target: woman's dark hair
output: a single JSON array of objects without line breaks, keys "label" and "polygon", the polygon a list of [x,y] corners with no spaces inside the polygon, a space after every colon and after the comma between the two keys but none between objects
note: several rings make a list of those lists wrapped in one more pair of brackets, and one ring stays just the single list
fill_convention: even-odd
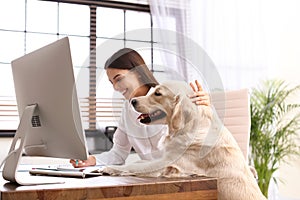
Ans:
[{"label": "woman's dark hair", "polygon": [[139,79],[142,84],[147,85],[151,87],[155,87],[158,83],[158,82],[154,77],[151,71],[149,70],[140,54],[134,50],[129,48],[123,48],[114,53],[105,63],[104,69],[112,69],[110,68],[117,69],[126,69],[136,73]]}]

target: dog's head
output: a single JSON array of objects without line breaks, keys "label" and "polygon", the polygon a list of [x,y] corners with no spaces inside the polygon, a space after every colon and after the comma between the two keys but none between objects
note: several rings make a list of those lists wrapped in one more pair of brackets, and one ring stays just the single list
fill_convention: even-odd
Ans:
[{"label": "dog's head", "polygon": [[188,96],[193,93],[192,89],[190,87],[187,83],[179,81],[170,81],[159,85],[155,87],[153,91],[146,96],[139,97],[131,99],[131,103],[135,110],[142,113],[138,118],[142,124],[168,124],[171,131],[175,131],[179,130],[183,128],[190,122],[194,119],[199,117],[199,108],[192,102]]}]

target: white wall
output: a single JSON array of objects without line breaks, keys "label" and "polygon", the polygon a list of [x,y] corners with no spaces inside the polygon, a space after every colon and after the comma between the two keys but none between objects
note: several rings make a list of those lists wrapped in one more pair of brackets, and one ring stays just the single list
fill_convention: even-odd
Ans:
[{"label": "white wall", "polygon": [[[296,25],[298,23],[296,18],[290,17],[291,20],[295,20],[294,25],[291,21],[290,25],[281,30],[279,34],[283,37],[279,37],[278,46],[278,50],[279,54],[276,60],[277,65],[276,68],[277,72],[277,77],[281,78],[293,84],[300,84],[299,73],[300,75],[300,61],[299,57],[300,53],[300,37],[299,39],[300,31],[300,27]],[[279,178],[284,182],[279,182],[279,194],[282,198],[280,199],[295,199],[300,200],[299,179],[300,181],[300,157],[289,160],[289,163],[285,164],[281,164],[278,172]],[[300,103],[300,93],[293,101]],[[300,138],[300,129],[298,134]]]}]

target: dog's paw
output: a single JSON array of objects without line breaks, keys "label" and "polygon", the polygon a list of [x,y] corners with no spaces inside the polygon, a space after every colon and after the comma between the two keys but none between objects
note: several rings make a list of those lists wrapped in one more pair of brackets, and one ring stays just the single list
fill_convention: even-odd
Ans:
[{"label": "dog's paw", "polygon": [[102,173],[106,175],[117,176],[130,176],[135,175],[135,174],[126,170],[121,167],[117,166],[108,166],[104,168],[103,168],[102,172],[104,172]]},{"label": "dog's paw", "polygon": [[171,166],[167,166],[169,167],[166,167],[162,175],[166,177],[178,176],[176,175],[180,174],[180,170],[178,168]]},{"label": "dog's paw", "polygon": [[105,175],[107,175],[116,176],[121,174],[121,171],[114,169],[116,168],[109,167],[105,167],[102,169],[102,173]]}]

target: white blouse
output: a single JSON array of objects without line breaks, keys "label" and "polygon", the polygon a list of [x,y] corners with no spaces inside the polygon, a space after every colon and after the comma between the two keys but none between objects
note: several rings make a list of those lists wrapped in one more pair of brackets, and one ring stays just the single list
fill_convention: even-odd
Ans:
[{"label": "white blouse", "polygon": [[161,144],[168,132],[168,128],[167,125],[144,125],[140,123],[137,119],[139,115],[133,108],[130,104],[128,100],[126,100],[123,107],[121,118],[119,122],[119,125],[114,134],[113,141],[113,146],[110,151],[99,154],[93,155],[96,157],[97,165],[102,164],[124,164],[126,159],[130,153],[132,146],[134,149],[142,160],[151,160],[160,157],[162,153]]}]

